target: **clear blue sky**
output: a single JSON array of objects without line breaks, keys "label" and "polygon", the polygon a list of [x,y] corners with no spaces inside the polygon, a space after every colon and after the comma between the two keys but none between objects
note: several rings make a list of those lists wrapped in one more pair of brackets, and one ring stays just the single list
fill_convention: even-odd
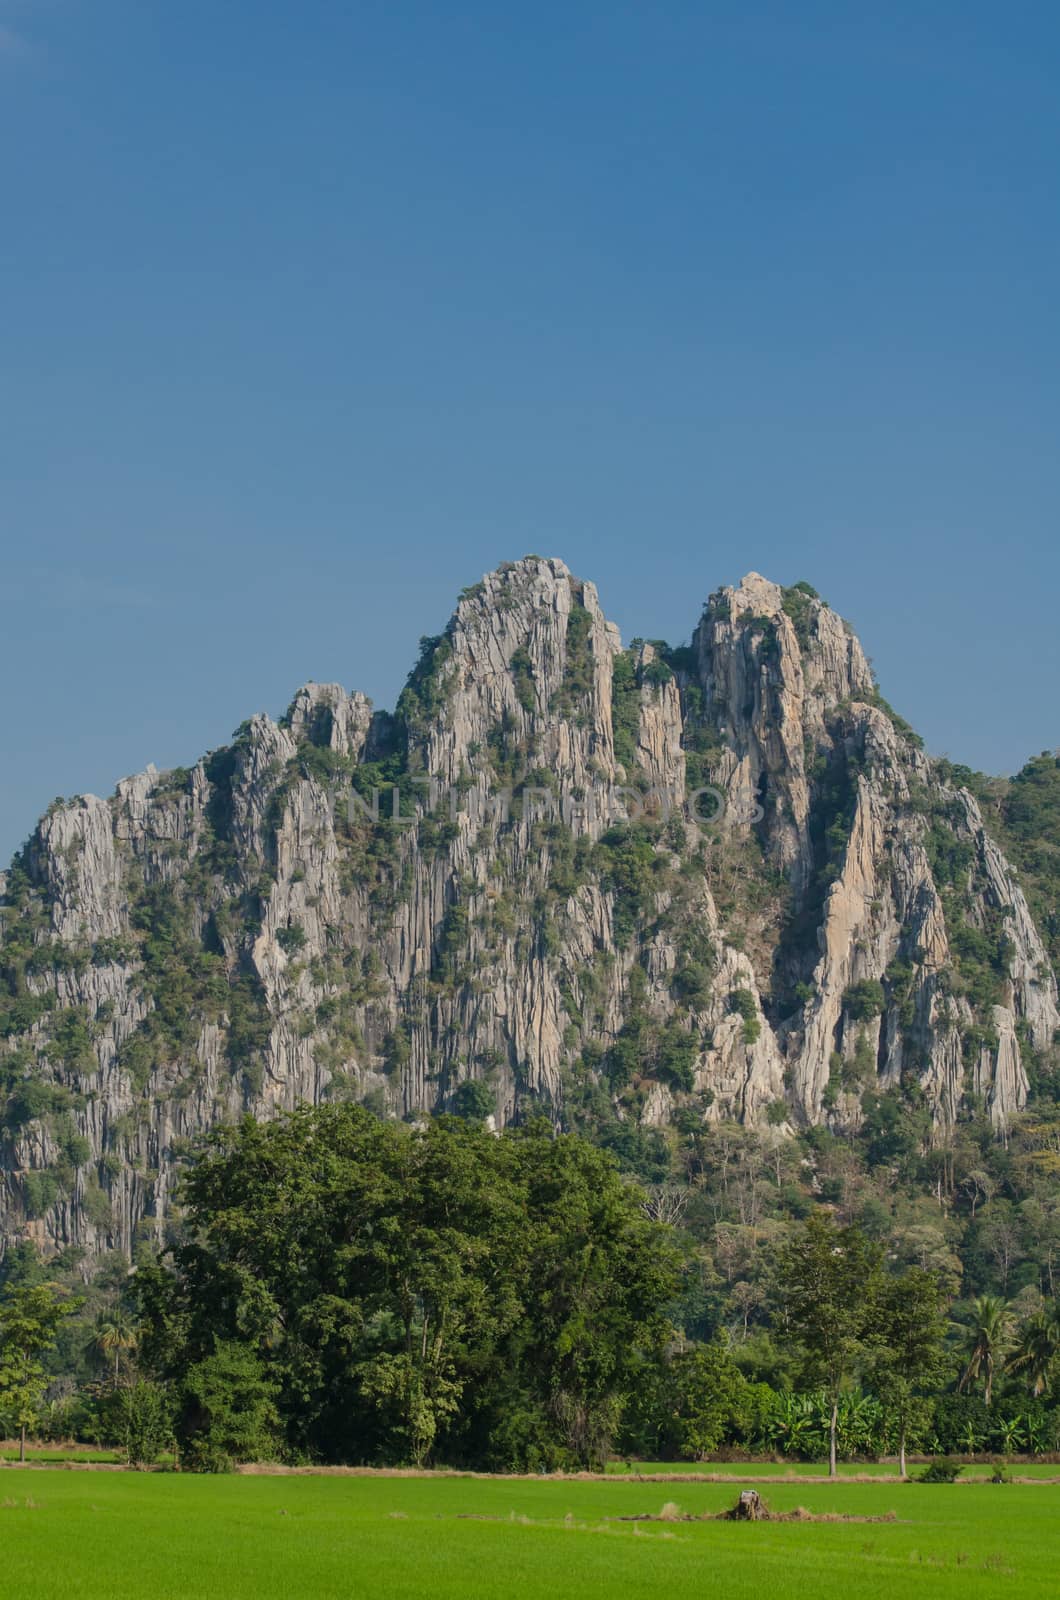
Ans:
[{"label": "clear blue sky", "polygon": [[1057,612],[1060,485],[1060,6],[991,0],[683,3],[408,3],[404,0],[0,0],[0,531],[2,542],[0,855],[8,856],[55,793],[106,792],[128,770],[189,761],[258,708],[278,713],[303,679],[337,679],[391,705],[423,633],[441,630],[460,586],[526,550],[560,555],[598,587],[623,632],[687,638],[708,591],[754,567],[784,583],[806,577],[857,626],[889,697],[939,752],[997,771],[1059,741]]}]

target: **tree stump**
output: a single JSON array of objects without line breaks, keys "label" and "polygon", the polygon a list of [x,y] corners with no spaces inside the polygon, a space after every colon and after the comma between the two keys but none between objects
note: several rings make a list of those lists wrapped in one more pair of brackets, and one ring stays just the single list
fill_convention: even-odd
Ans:
[{"label": "tree stump", "polygon": [[754,1490],[745,1490],[740,1493],[738,1502],[734,1510],[734,1516],[736,1520],[758,1520],[762,1517],[764,1510],[762,1499],[758,1491]]}]

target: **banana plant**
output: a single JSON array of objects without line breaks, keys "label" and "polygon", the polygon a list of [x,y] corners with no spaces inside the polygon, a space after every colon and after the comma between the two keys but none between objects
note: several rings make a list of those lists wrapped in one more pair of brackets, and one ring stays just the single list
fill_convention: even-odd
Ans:
[{"label": "banana plant", "polygon": [[1042,1455],[1053,1448],[1053,1429],[1047,1416],[1040,1413],[1036,1413],[1025,1417],[1026,1447],[1035,1455]]},{"label": "banana plant", "polygon": [[974,1455],[981,1449],[985,1441],[983,1435],[973,1422],[969,1420],[965,1425],[961,1438],[961,1443],[966,1453]]},{"label": "banana plant", "polygon": [[789,1456],[812,1456],[821,1439],[821,1429],[817,1396],[787,1393],[778,1397],[779,1402],[770,1420],[770,1443],[783,1454]]},{"label": "banana plant", "polygon": [[1024,1417],[1018,1415],[1010,1418],[999,1419],[995,1425],[998,1438],[1006,1455],[1022,1450],[1027,1442]]}]

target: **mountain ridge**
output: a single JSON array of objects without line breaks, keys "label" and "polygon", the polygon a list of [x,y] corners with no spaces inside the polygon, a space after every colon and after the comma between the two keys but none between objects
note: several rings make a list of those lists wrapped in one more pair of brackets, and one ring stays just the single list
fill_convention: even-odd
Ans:
[{"label": "mountain ridge", "polygon": [[806,583],[783,589],[755,573],[711,596],[687,647],[637,639],[625,650],[592,585],[554,558],[523,557],[465,589],[443,634],[421,641],[421,655],[392,713],[337,685],[303,684],[280,719],[257,714],[193,768],[124,778],[108,800],[89,795],[51,807],[0,883],[2,937],[0,1234],[99,1252],[156,1236],[170,1213],[173,1182],[192,1140],[222,1119],[346,1095],[396,1117],[460,1108],[505,1123],[541,1109],[555,1121],[663,1127],[681,1119],[734,1117],[760,1126],[856,1128],[869,1096],[896,1095],[922,1106],[937,1139],[975,1104],[1003,1131],[1047,1066],[1059,1021],[1055,973],[1025,893],[956,768],[927,756],[912,729],[883,701],[857,636]]}]

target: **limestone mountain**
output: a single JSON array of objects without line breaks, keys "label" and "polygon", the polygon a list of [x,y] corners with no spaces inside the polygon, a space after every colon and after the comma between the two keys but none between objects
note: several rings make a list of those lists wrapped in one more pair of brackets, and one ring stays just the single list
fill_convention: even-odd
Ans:
[{"label": "limestone mountain", "polygon": [[820,1122],[855,1128],[869,1096],[890,1094],[928,1106],[939,1138],[973,1105],[1001,1127],[1024,1106],[1036,1075],[1046,1072],[1060,1020],[1052,961],[1021,884],[958,769],[929,759],[913,731],[885,704],[853,632],[805,583],[785,590],[755,574],[711,596],[688,646],[621,641],[593,589],[556,560],[526,557],[465,590],[444,634],[426,641],[393,715],[334,685],[306,684],[279,721],[257,714],[195,768],[126,778],[108,801],[91,796],[54,804],[0,883],[0,1235],[101,1252],[157,1232],[169,1212],[175,1174],[194,1137],[219,1121],[331,1097],[353,1097],[395,1118],[455,1110],[508,1122],[534,1113],[601,1126],[735,1118],[784,1130]]}]

